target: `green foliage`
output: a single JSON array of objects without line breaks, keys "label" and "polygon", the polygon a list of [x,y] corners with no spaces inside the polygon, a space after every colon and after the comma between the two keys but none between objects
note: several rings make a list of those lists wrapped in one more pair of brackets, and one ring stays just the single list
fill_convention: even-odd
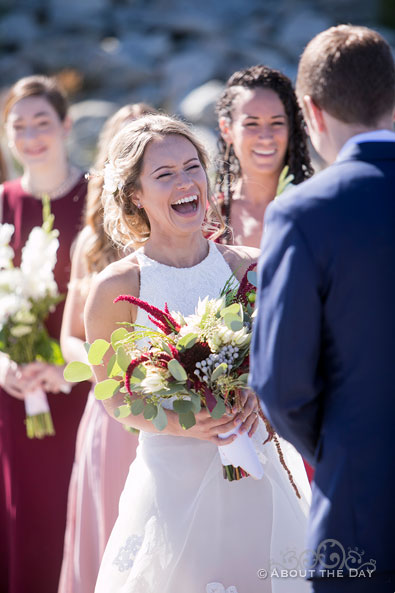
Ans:
[{"label": "green foliage", "polygon": [[73,361],[68,364],[65,368],[63,374],[65,380],[69,382],[80,382],[88,380],[92,377],[92,371],[90,366],[84,363],[77,361]]}]

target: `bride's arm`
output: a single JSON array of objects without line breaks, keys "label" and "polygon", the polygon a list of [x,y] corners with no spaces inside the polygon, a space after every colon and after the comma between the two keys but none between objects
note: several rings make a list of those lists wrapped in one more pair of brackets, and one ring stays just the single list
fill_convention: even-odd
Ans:
[{"label": "bride's arm", "polygon": [[[127,302],[123,301],[113,304],[113,299],[122,294],[139,295],[139,274],[138,267],[130,257],[110,265],[93,280],[84,311],[86,336],[89,343],[99,338],[110,340],[111,333],[120,326],[116,323],[122,321],[131,322],[135,320],[137,312],[136,307]],[[218,435],[229,431],[234,425],[238,413],[214,421],[205,409],[196,415],[196,425],[186,431],[179,424],[178,414],[165,410],[169,423],[162,433],[177,436],[184,436],[204,440],[208,440],[217,444],[226,444],[232,442],[235,436],[220,440]],[[106,411],[119,422],[147,432],[159,432],[151,422],[144,419],[142,414],[135,416],[131,414],[125,418],[115,418],[114,412],[119,406],[124,404],[124,396],[121,392],[103,401]],[[106,366],[111,355],[107,354],[104,358],[104,365],[95,367],[94,371],[97,381],[101,381],[107,378]]]}]

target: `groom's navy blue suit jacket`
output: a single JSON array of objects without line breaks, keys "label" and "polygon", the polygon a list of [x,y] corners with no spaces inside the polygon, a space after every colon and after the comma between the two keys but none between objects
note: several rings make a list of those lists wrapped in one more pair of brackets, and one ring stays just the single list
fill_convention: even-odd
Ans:
[{"label": "groom's navy blue suit jacket", "polygon": [[[380,141],[349,145],[334,164],[309,180],[278,197],[267,209],[258,274],[258,313],[253,336],[250,384],[260,397],[263,409],[281,436],[291,442],[316,469],[309,526],[308,548],[317,549],[325,539],[335,539],[343,546],[347,565],[354,568],[371,559],[377,561],[377,572],[395,571],[395,142]],[[329,554],[342,549],[337,544],[321,548],[323,555],[314,575],[320,578],[325,563],[337,566]],[[349,547],[361,553],[361,559],[352,564]]]}]

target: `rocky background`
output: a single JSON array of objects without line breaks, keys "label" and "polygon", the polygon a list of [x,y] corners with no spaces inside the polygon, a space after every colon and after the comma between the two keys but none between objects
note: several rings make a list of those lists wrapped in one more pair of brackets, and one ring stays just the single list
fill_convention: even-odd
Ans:
[{"label": "rocky background", "polygon": [[126,103],[144,101],[171,113],[178,113],[199,126],[200,133],[214,151],[216,126],[213,105],[225,81],[233,71],[259,62],[280,69],[294,81],[299,56],[306,44],[314,35],[332,25],[345,22],[370,26],[379,30],[395,48],[395,0],[205,0],[66,0],[0,0],[0,87],[2,91],[19,78],[34,73],[59,74],[70,95],[75,126],[71,141],[71,154],[74,161],[85,167],[91,163],[97,134],[104,120],[120,106]]}]

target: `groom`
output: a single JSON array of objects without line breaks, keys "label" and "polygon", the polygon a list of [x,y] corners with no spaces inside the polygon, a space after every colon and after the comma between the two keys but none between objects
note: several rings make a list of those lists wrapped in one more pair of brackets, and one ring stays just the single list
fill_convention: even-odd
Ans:
[{"label": "groom", "polygon": [[309,43],[301,57],[296,88],[313,145],[330,167],[276,199],[267,210],[259,270],[258,314],[253,335],[251,385],[261,399],[263,409],[281,436],[291,442],[316,469],[309,526],[308,544],[313,591],[336,593],[395,593],[395,571],[395,135],[392,130],[395,104],[395,70],[390,48],[379,34],[367,28],[341,25],[322,32]]}]

